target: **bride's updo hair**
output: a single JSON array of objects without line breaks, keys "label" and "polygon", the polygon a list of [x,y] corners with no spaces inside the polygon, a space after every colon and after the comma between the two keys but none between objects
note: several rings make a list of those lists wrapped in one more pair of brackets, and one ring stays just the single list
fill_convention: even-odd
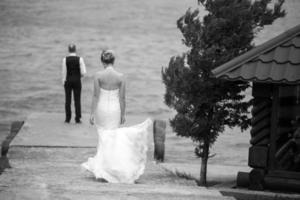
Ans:
[{"label": "bride's updo hair", "polygon": [[111,50],[103,50],[101,54],[101,61],[105,64],[114,64],[115,59],[114,52]]}]

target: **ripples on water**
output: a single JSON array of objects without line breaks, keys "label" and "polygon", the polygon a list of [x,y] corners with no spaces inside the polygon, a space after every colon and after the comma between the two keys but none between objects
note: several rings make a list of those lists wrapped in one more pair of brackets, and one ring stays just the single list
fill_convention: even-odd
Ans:
[{"label": "ripples on water", "polygon": [[[73,0],[71,4],[68,0],[54,1],[26,0],[1,0],[0,5],[0,90],[1,94],[0,105],[0,113],[2,120],[22,119],[31,112],[42,111],[64,112],[64,92],[60,80],[61,60],[66,54],[67,44],[73,42],[77,44],[79,53],[84,57],[87,66],[88,74],[83,80],[82,106],[84,112],[89,112],[90,108],[92,88],[92,77],[95,72],[102,69],[99,60],[99,54],[102,48],[112,48],[117,52],[116,68],[126,74],[128,79],[127,90],[127,113],[134,115],[150,115],[154,117],[169,118],[173,113],[163,102],[164,86],[161,80],[161,66],[167,66],[170,57],[181,53],[185,48],[181,43],[181,36],[179,31],[176,27],[176,20],[184,13],[187,8],[196,6],[196,0],[155,0],[151,1],[141,0],[88,0],[83,3],[79,0]],[[288,13],[287,18],[278,20],[272,27],[267,27],[259,36],[255,43],[260,43],[297,24],[300,18],[298,12],[300,1],[287,0],[285,5]]]}]

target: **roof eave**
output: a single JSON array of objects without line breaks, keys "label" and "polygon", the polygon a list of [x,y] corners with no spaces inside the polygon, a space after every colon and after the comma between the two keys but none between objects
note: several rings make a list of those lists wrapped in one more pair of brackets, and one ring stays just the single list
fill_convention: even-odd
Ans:
[{"label": "roof eave", "polygon": [[220,66],[211,71],[213,72],[212,73],[218,78],[225,74],[227,72],[235,69],[241,66],[247,62],[264,53],[280,45],[290,39],[294,37],[300,33],[300,24],[290,29],[270,40],[262,44],[243,54]]},{"label": "roof eave", "polygon": [[257,82],[269,84],[289,84],[291,85],[300,84],[300,80],[296,80],[292,81],[286,79],[276,80],[270,78],[264,79],[260,79],[256,77],[246,78],[241,77],[241,76],[233,78],[226,75],[222,75],[217,78],[219,78],[232,81],[236,81],[253,82]]}]

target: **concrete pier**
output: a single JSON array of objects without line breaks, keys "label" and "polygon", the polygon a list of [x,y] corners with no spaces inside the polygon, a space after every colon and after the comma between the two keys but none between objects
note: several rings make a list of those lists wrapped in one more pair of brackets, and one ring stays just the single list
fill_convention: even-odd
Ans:
[{"label": "concrete pier", "polygon": [[[195,181],[180,178],[164,169],[161,165],[156,164],[153,158],[153,143],[150,139],[149,144],[148,160],[145,172],[139,179],[137,184],[132,185],[128,184],[117,184],[103,183],[95,180],[92,175],[84,171],[80,168],[80,164],[85,161],[89,156],[93,156],[96,150],[97,136],[94,127],[90,126],[88,122],[88,115],[83,115],[83,124],[64,124],[62,113],[34,113],[29,116],[18,134],[10,144],[8,156],[10,164],[12,168],[6,169],[0,177],[0,199],[10,200],[11,199],[46,199],[140,199],[200,199],[232,199],[229,197],[222,196],[220,192],[196,186]],[[145,119],[129,118],[128,116],[126,125],[142,122]]]},{"label": "concrete pier", "polygon": [[[177,137],[167,127],[165,159],[163,163],[157,164],[153,158],[153,137],[149,135],[149,143],[148,160],[145,171],[136,184],[115,184],[99,182],[90,174],[80,169],[80,164],[96,153],[97,135],[94,127],[88,124],[88,115],[83,115],[83,124],[64,124],[64,113],[33,113],[28,117],[20,131],[10,143],[7,157],[11,168],[7,168],[0,176],[0,200],[25,200],[76,199],[80,200],[85,199],[108,199],[112,200],[119,199],[125,199],[134,200],[139,199],[148,200],[152,199],[161,200],[185,199],[189,200],[196,199],[207,200],[236,199],[300,199],[300,195],[266,192],[256,192],[239,189],[233,189],[237,171],[247,171],[247,166],[243,165],[247,149],[243,146],[249,142],[243,135],[231,134],[220,137],[212,151],[218,155],[211,159],[208,168],[208,180],[211,187],[197,187],[195,179],[199,178],[200,161],[193,153],[193,144],[190,139]],[[143,121],[147,117],[127,117],[127,122],[124,126],[132,125]],[[233,145],[235,139],[235,147]]]}]

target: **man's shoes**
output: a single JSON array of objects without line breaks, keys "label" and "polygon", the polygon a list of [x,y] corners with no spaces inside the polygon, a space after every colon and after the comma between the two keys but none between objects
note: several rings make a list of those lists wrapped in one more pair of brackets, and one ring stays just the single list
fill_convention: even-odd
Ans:
[{"label": "man's shoes", "polygon": [[76,124],[81,124],[82,123],[81,120],[76,120]]},{"label": "man's shoes", "polygon": [[65,120],[64,123],[70,123],[70,120]]}]

